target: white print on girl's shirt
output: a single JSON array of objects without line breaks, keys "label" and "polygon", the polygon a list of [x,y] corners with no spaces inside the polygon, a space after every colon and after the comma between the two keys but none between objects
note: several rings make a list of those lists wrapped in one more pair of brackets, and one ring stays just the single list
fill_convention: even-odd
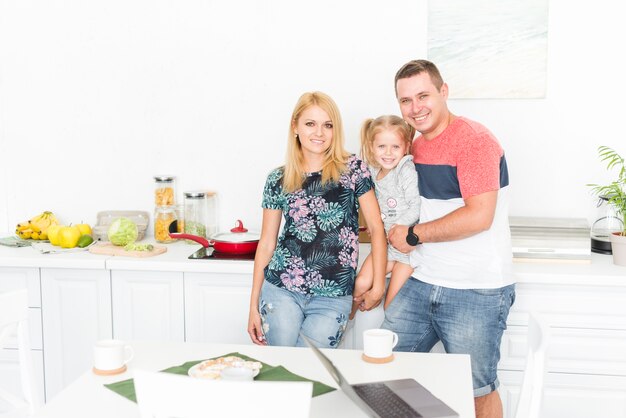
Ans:
[{"label": "white print on girl's shirt", "polygon": [[387,213],[386,215],[382,215],[383,220],[388,217],[392,219],[396,217],[397,217],[397,212],[395,208],[397,205],[397,201],[395,198],[391,197],[387,199],[386,203],[388,210],[386,211]]}]

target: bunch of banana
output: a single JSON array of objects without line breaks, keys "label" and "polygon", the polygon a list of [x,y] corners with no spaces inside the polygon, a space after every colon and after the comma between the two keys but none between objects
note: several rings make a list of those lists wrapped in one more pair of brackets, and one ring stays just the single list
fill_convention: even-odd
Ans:
[{"label": "bunch of banana", "polygon": [[50,211],[46,211],[30,219],[30,220],[18,223],[16,227],[16,235],[23,239],[45,240],[48,238],[47,231],[50,226],[59,224],[59,222],[54,214]]}]

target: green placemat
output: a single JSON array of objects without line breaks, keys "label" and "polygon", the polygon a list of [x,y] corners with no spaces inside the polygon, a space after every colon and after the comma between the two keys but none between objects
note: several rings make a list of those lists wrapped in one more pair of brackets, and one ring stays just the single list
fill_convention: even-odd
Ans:
[{"label": "green placemat", "polygon": [[[302,377],[291,372],[282,366],[272,366],[262,362],[263,365],[259,373],[255,378],[256,381],[309,381],[313,383],[313,397],[336,390],[325,384]],[[133,378],[103,386],[134,402],[137,402]],[[187,375],[190,368],[204,360],[196,360],[162,370],[164,372],[183,375]],[[237,356],[249,361],[259,361],[255,359],[235,352],[219,356],[213,358],[228,356]]]}]

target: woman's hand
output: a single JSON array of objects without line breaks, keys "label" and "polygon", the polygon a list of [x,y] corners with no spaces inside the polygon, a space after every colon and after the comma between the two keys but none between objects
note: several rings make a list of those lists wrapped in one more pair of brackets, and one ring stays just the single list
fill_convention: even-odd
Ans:
[{"label": "woman's hand", "polygon": [[267,345],[267,341],[265,339],[262,328],[261,320],[259,312],[257,308],[251,308],[249,313],[248,332],[253,343],[259,345]]},{"label": "woman's hand", "polygon": [[383,298],[384,293],[385,292],[377,289],[373,288],[363,294],[354,298],[356,300],[362,300],[359,306],[359,311],[368,311],[378,306],[381,302]]}]

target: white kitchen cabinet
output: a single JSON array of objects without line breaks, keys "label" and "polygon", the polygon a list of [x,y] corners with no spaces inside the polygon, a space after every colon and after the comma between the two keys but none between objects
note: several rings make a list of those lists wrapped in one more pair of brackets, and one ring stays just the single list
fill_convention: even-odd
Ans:
[{"label": "white kitchen cabinet", "polygon": [[88,269],[42,268],[41,277],[45,375],[46,379],[46,395],[48,400],[83,373],[92,367],[93,359],[93,345],[98,340],[112,338],[111,291],[110,274],[108,270]]},{"label": "white kitchen cabinet", "polygon": [[184,341],[185,336],[184,311],[183,272],[134,271],[116,270],[111,272],[112,290],[113,334],[115,339],[130,340]]},{"label": "white kitchen cabinet", "polygon": [[[28,288],[29,316],[29,323],[31,350],[33,361],[35,384],[41,400],[45,400],[44,370],[43,363],[42,325],[40,279],[40,273],[39,268],[13,267],[1,267],[0,272],[0,292],[24,288]],[[14,336],[14,340],[8,343],[8,347],[0,351],[0,387],[16,395],[21,395],[20,369],[17,346],[17,336]]]},{"label": "white kitchen cabinet", "polygon": [[211,342],[251,344],[247,331],[250,295],[252,280],[251,274],[207,273],[185,273],[185,309],[186,341],[193,342]]}]

